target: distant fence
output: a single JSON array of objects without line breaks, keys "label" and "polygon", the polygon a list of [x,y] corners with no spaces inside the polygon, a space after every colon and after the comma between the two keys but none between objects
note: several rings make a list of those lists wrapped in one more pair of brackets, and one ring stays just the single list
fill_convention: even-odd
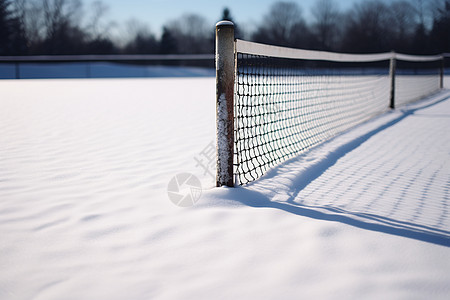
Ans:
[{"label": "distant fence", "polygon": [[[161,77],[157,75],[167,71],[168,76],[175,75],[191,74],[194,76],[214,76],[214,72],[208,72],[196,71],[188,68],[203,68],[214,69],[214,54],[152,55],[138,55],[50,55],[28,56],[0,56],[0,78],[13,78],[17,79],[26,78],[77,78],[81,77],[85,78],[98,77]],[[142,67],[149,66],[163,66],[170,67],[165,69],[159,68],[147,69]],[[42,71],[46,68],[52,70],[49,75]],[[63,75],[59,76],[57,74],[64,74],[64,68],[68,71],[67,77]],[[185,68],[177,71],[174,67],[182,67]],[[59,68],[59,73],[54,71]],[[125,65],[129,67],[123,67]]]},{"label": "distant fence", "polygon": [[[173,54],[165,55],[131,54],[129,55],[46,55],[24,56],[0,56],[0,79],[45,78],[81,78],[140,77],[169,77],[192,76],[213,76],[216,74],[209,69],[215,68],[215,54]],[[448,62],[450,57],[450,53],[445,53],[441,55],[445,58],[445,74],[450,76],[450,66]],[[145,66],[159,66],[152,68],[145,68]],[[50,75],[45,74],[45,70],[49,70]],[[193,69],[190,67],[206,69],[210,70]],[[162,69],[161,65],[167,67]],[[164,73],[167,76],[160,76]]]}]

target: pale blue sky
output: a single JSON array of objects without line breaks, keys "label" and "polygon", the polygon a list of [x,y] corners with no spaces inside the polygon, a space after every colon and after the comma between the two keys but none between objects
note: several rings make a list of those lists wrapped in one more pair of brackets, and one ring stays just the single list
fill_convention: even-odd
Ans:
[{"label": "pale blue sky", "polygon": [[[194,13],[204,16],[212,27],[220,18],[224,7],[229,8],[236,22],[244,26],[250,31],[254,25],[261,21],[263,16],[268,12],[270,7],[277,0],[181,0],[102,0],[109,8],[107,18],[115,21],[120,25],[133,18],[139,20],[148,24],[152,32],[159,34],[163,25],[169,21],[177,18],[186,13]],[[311,8],[317,0],[298,0],[293,2],[299,3],[303,10],[303,15],[307,20]],[[361,2],[367,0],[335,0],[341,9],[345,10],[352,6],[354,2]],[[84,3],[88,4],[95,0],[88,0]]]}]

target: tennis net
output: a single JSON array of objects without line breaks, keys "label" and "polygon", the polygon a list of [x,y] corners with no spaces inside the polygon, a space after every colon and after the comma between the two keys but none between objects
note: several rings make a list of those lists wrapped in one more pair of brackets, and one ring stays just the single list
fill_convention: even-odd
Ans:
[{"label": "tennis net", "polygon": [[[230,147],[226,162],[234,164],[226,170],[234,172],[223,181],[224,162],[218,161],[218,185],[246,184],[262,176],[268,169],[313,147],[346,130],[396,106],[405,104],[437,91],[441,86],[440,56],[421,57],[390,53],[365,55],[345,54],[278,47],[233,39],[233,69],[232,84],[233,92],[226,116],[228,126],[224,126],[223,113],[218,112],[218,155],[224,155],[223,148]],[[220,73],[224,68],[220,61],[222,54],[217,54],[218,110],[225,98],[220,86]],[[232,146],[224,137],[233,137]],[[227,135],[223,129],[233,132]],[[233,27],[228,23],[228,29]]]}]

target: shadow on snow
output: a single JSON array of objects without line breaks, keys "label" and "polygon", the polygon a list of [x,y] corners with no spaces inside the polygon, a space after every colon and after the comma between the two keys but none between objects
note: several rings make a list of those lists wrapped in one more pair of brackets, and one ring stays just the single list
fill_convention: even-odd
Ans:
[{"label": "shadow on snow", "polygon": [[[319,161],[307,169],[296,176],[289,187],[292,192],[287,200],[283,201],[272,201],[269,195],[245,187],[231,188],[223,188],[221,198],[228,199],[225,201],[237,202],[247,206],[259,208],[271,208],[278,209],[293,214],[314,219],[338,222],[363,229],[385,233],[404,237],[435,244],[450,247],[450,231],[443,230],[426,226],[398,220],[374,214],[349,211],[334,207],[328,206],[309,206],[294,202],[295,198],[303,189],[320,176],[346,154],[356,149],[373,136],[378,133],[393,126],[407,117],[414,114],[419,111],[435,105],[449,99],[449,93],[445,92],[434,96],[436,100],[431,103],[426,103],[422,106],[414,108],[402,108],[400,116],[363,135],[356,138],[334,150],[333,154]],[[270,178],[275,177],[278,173],[282,173],[277,170],[278,166],[262,178]],[[282,166],[290,162],[285,162]],[[252,184],[247,185],[251,188]]]}]

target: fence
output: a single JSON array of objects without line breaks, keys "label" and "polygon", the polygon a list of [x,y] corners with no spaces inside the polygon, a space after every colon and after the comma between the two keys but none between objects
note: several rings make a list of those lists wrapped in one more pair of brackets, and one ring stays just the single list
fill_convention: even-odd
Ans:
[{"label": "fence", "polygon": [[[210,54],[191,54],[181,55],[177,54],[169,55],[140,55],[136,54],[132,55],[51,55],[29,56],[0,56],[0,68],[9,65],[11,70],[7,73],[15,75],[6,77],[11,78],[20,79],[26,77],[23,70],[24,66],[54,66],[54,68],[71,66],[72,63],[77,65],[76,70],[72,72],[74,77],[81,77],[88,78],[95,77],[94,66],[99,63],[112,63],[116,65],[124,65],[137,67],[146,65],[167,66],[202,67],[200,68],[213,68],[214,64],[214,55]],[[147,77],[142,72],[135,75],[138,77],[142,76]],[[34,78],[40,78],[39,74],[31,76]],[[119,71],[116,77],[121,77]]]}]

